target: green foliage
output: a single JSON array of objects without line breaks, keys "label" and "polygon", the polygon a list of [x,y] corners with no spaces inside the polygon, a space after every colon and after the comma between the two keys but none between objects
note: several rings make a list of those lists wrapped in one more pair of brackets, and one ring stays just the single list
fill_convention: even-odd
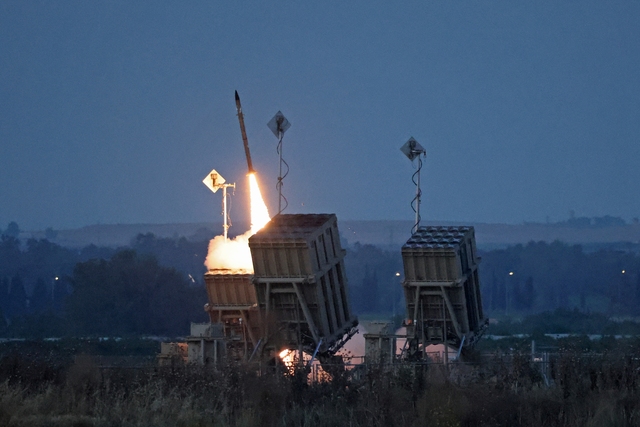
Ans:
[{"label": "green foliage", "polygon": [[29,299],[29,306],[30,312],[35,313],[44,313],[53,310],[52,303],[52,292],[48,288],[45,282],[42,278],[38,278],[32,291],[31,297]]},{"label": "green foliage", "polygon": [[187,275],[191,275],[191,280],[199,284],[203,284],[203,276],[206,271],[204,264],[208,249],[208,240],[198,241],[192,241],[188,240],[184,237],[174,238],[160,238],[151,233],[139,234],[131,241],[131,248],[140,254],[151,255],[155,257],[161,265],[173,267]]},{"label": "green foliage", "polygon": [[557,241],[552,243],[540,242],[530,242],[526,245],[517,245],[504,249],[482,252],[482,263],[479,269],[485,311],[492,316],[503,313],[520,315],[553,310],[557,308],[569,309],[578,308],[584,312],[599,311],[609,314],[640,316],[640,255],[633,252],[604,249],[600,249],[594,252],[585,252],[580,245],[568,245]]},{"label": "green foliage", "polygon": [[8,277],[0,278],[0,309],[3,313],[1,322],[5,322],[6,311],[8,307],[9,303],[9,281]]},{"label": "green foliage", "polygon": [[609,323],[609,319],[604,315],[597,313],[590,314],[574,310],[558,309],[553,312],[545,312],[528,316],[522,322],[521,333],[532,334],[536,332],[555,333],[593,334],[604,333],[604,326]]},{"label": "green foliage", "polygon": [[68,328],[65,319],[51,312],[44,312],[42,313],[20,316],[12,319],[11,323],[5,330],[6,335],[10,337],[25,337],[36,338],[59,337],[68,334]]},{"label": "green foliage", "polygon": [[495,323],[490,325],[488,333],[495,335],[505,335],[524,334],[528,335],[551,334],[580,334],[587,335],[594,334],[617,335],[640,335],[640,323],[628,320],[620,322],[600,313],[587,313],[576,310],[557,309],[557,310],[528,315],[519,321],[509,317],[501,318]]},{"label": "green foliage", "polygon": [[[0,306],[11,321],[18,321],[17,318],[24,315],[35,316],[48,315],[51,311],[62,316],[63,303],[69,290],[67,277],[71,274],[75,265],[92,257],[108,257],[113,254],[113,250],[92,246],[78,250],[61,247],[47,240],[28,239],[23,246],[18,239],[4,235],[0,239]],[[16,292],[8,293],[10,282],[17,277],[21,283],[21,289],[16,287]],[[29,306],[28,313],[25,306],[28,300]],[[21,320],[22,326],[26,323]]]},{"label": "green foliage", "polygon": [[[206,242],[194,243],[183,239],[157,239],[152,235],[140,235],[133,244],[145,254],[139,257],[135,252],[116,251],[91,245],[80,250],[65,248],[44,239],[28,239],[23,246],[18,239],[5,233],[0,239],[0,307],[11,324],[1,329],[3,335],[28,337],[61,336],[72,333],[93,334],[159,334],[180,335],[188,333],[190,321],[205,321],[206,317],[202,308],[207,298],[203,287],[193,282],[202,282],[203,260],[207,249]],[[169,265],[183,265],[185,273],[169,268],[161,267],[154,257],[155,252]],[[190,271],[192,279],[187,282],[186,277]]]},{"label": "green foliage", "polygon": [[0,237],[0,271],[3,277],[9,277],[17,274],[21,263],[21,259],[20,242],[17,238],[8,236],[4,234]]},{"label": "green foliage", "polygon": [[366,313],[371,314],[375,313],[386,316],[398,312],[403,312],[404,308],[402,301],[403,296],[401,282],[401,278],[395,274],[403,271],[402,262],[400,251],[387,251],[373,245],[356,243],[348,248],[345,260],[347,277],[349,281],[350,301],[354,312],[361,314]]},{"label": "green foliage", "polygon": [[201,288],[191,288],[182,275],[172,268],[161,267],[155,258],[148,256],[139,256],[134,250],[125,250],[119,252],[109,260],[91,260],[78,264],[75,268],[71,282],[73,290],[67,301],[66,311],[69,322],[76,334],[106,335],[107,336],[141,334],[164,335],[180,335],[188,331],[190,322],[202,319],[202,306],[207,297]]},{"label": "green foliage", "polygon": [[5,315],[1,306],[0,307],[0,335],[5,333],[7,326],[8,326],[6,320]]},{"label": "green foliage", "polygon": [[26,314],[27,306],[27,298],[24,284],[19,274],[17,274],[11,279],[9,291],[7,311],[9,316],[12,317],[21,316]]}]

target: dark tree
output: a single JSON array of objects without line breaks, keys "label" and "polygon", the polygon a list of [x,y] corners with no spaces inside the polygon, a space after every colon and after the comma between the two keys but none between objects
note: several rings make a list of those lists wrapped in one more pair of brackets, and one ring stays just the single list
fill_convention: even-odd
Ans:
[{"label": "dark tree", "polygon": [[635,290],[634,301],[635,299],[634,308],[634,312],[635,316],[640,315],[640,274],[637,274],[636,282],[635,286]]},{"label": "dark tree", "polygon": [[131,247],[139,254],[151,255],[155,257],[161,265],[173,267],[180,271],[190,275],[197,283],[202,284],[203,276],[206,271],[204,264],[208,249],[208,240],[195,242],[190,241],[183,237],[177,238],[159,238],[152,233],[138,234],[135,239],[131,242]]},{"label": "dark tree", "polygon": [[536,298],[537,296],[536,291],[533,284],[533,277],[529,276],[526,280],[524,285],[521,290],[520,299],[520,304],[523,309],[530,310],[534,307]]},{"label": "dark tree", "polygon": [[6,230],[4,231],[3,235],[5,235],[9,237],[18,238],[20,233],[20,229],[17,223],[13,221],[8,224],[8,225]]},{"label": "dark tree", "polygon": [[495,285],[496,289],[496,309],[501,310],[507,310],[507,300],[508,296],[507,292],[506,281],[503,277],[497,280]]},{"label": "dark tree", "polygon": [[[391,314],[396,307],[396,303],[402,299],[403,292],[398,273],[402,271],[402,259],[399,251],[386,251],[373,245],[356,243],[347,249],[347,255],[345,259],[346,271],[348,278],[351,304],[354,312],[372,312],[371,309],[380,314],[384,313]],[[375,295],[371,295],[372,286],[374,290]]]},{"label": "dark tree", "polygon": [[25,315],[27,311],[27,297],[23,282],[20,276],[16,275],[11,280],[8,302],[7,316],[12,319],[15,317]]},{"label": "dark tree", "polygon": [[375,271],[371,272],[369,265],[366,265],[365,270],[365,276],[363,279],[361,287],[362,291],[361,296],[362,303],[360,305],[363,312],[370,313],[375,313],[378,309],[378,283],[377,276]]},{"label": "dark tree", "polygon": [[45,236],[47,240],[51,241],[56,239],[58,235],[58,231],[57,231],[50,227],[49,227],[45,229]]},{"label": "dark tree", "polygon": [[7,307],[8,307],[9,291],[9,279],[6,277],[2,277],[0,280],[0,309],[6,311]]},{"label": "dark tree", "polygon": [[61,246],[44,239],[28,239],[26,243],[27,250],[23,253],[23,266],[30,276],[26,278],[31,284],[39,278],[43,278],[47,281],[52,280],[57,276],[71,274],[75,265],[80,259],[77,252]]},{"label": "dark tree", "polygon": [[3,234],[0,238],[0,276],[14,276],[18,272],[22,259],[22,254],[20,250],[20,243],[18,239]]},{"label": "dark tree", "polygon": [[6,318],[4,312],[2,308],[0,306],[0,334],[4,332],[6,330],[7,324]]},{"label": "dark tree", "polygon": [[492,311],[497,310],[496,303],[497,298],[496,291],[497,289],[495,272],[492,271],[491,281],[488,280],[483,283],[480,289],[482,294],[482,298],[484,302],[485,306],[485,310]]},{"label": "dark tree", "polygon": [[67,301],[65,311],[77,333],[86,334],[122,335],[141,334],[170,335],[183,334],[189,330],[190,321],[202,321],[205,317],[202,307],[207,298],[203,288],[190,288],[186,279],[174,269],[161,267],[154,257],[140,256],[134,251],[126,250],[117,253],[109,260],[92,260],[76,265],[71,282],[73,290]]},{"label": "dark tree", "polygon": [[52,300],[51,295],[53,294],[42,278],[38,278],[32,292],[31,298],[30,296],[29,301],[29,308],[31,313],[42,313],[52,310]]},{"label": "dark tree", "polygon": [[59,313],[63,312],[65,307],[66,301],[69,295],[70,295],[68,283],[67,282],[68,278],[64,277],[56,276],[52,282],[53,289],[52,290],[52,299],[51,303],[52,309],[54,313]]}]

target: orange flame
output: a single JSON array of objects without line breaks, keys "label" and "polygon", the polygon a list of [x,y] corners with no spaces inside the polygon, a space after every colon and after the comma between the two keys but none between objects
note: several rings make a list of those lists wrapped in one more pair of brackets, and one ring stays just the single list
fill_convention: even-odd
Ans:
[{"label": "orange flame", "polygon": [[254,234],[265,226],[271,219],[266,205],[262,197],[256,178],[255,173],[250,173],[249,176],[251,211],[251,234]]},{"label": "orange flame", "polygon": [[210,241],[208,254],[206,259],[205,264],[209,270],[216,270],[220,272],[239,274],[249,274],[253,273],[253,268],[250,250],[248,244],[248,239],[270,221],[270,217],[268,211],[260,192],[255,173],[249,174],[251,226],[250,230],[232,240],[225,240],[222,235],[216,237]]},{"label": "orange flame", "polygon": [[293,350],[285,349],[285,350],[280,351],[279,356],[282,361],[287,368],[293,368],[295,361],[296,352]]}]

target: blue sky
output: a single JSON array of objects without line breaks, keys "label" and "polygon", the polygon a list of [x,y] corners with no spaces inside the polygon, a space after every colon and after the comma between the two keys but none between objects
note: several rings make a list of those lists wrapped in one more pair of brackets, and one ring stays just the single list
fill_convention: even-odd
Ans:
[{"label": "blue sky", "polygon": [[268,205],[273,212],[278,204],[275,184],[278,172],[277,141],[265,124],[280,109],[292,124],[284,139],[284,156],[291,168],[282,188],[290,203],[286,213],[336,213],[339,219],[412,219],[413,165],[398,149],[413,135],[427,150],[422,177],[424,219],[514,223],[566,219],[572,209],[579,216],[615,215],[629,220],[640,215],[640,1],[439,2],[407,1],[396,7],[382,1],[258,2],[1,1],[0,13],[0,228],[15,220],[23,229],[70,228],[99,223],[152,223],[220,221],[220,193],[213,194],[200,182],[213,167],[238,187],[233,197],[232,220],[246,219],[246,164],[234,102],[234,89],[240,92],[254,164]]}]

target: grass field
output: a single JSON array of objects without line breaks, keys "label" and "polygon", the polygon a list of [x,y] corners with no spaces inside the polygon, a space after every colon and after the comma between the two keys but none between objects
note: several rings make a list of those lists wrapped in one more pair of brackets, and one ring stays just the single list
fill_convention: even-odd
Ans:
[{"label": "grass field", "polygon": [[0,358],[0,426],[66,427],[71,426],[415,426],[640,426],[640,357],[617,352],[585,354],[567,351],[556,356],[546,370],[547,379],[527,354],[499,354],[467,364],[435,365],[371,365],[352,370],[321,383],[308,383],[305,372],[264,371],[259,375],[255,366],[227,366],[216,371],[193,366],[131,368],[99,367],[94,357],[86,355],[57,359],[47,356],[9,352]]}]

